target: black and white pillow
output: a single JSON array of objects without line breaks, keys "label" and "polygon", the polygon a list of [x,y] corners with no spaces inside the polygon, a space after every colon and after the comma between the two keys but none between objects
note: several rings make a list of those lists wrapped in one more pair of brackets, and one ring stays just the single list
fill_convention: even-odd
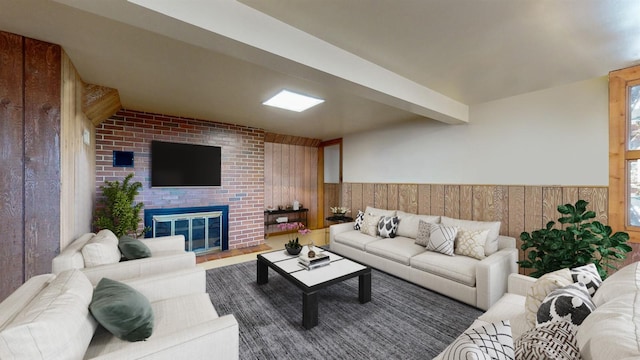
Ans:
[{"label": "black and white pillow", "polygon": [[360,210],[359,210],[357,215],[355,219],[354,230],[361,230],[362,223],[364,218],[364,212]]},{"label": "black and white pillow", "polygon": [[511,360],[515,359],[514,346],[510,324],[508,320],[504,320],[466,331],[455,340],[444,352],[442,359],[447,360],[472,359],[490,359]]},{"label": "black and white pillow", "polygon": [[382,216],[378,223],[378,232],[381,237],[386,238],[394,238],[396,235],[399,222],[398,217]]},{"label": "black and white pillow", "polygon": [[515,357],[519,360],[532,360],[547,359],[570,360],[581,359],[576,337],[573,327],[569,322],[554,322],[530,330],[521,335],[515,342]]},{"label": "black and white pillow", "polygon": [[571,276],[574,283],[583,283],[587,288],[590,295],[593,296],[602,283],[602,280],[595,265],[591,263],[580,267],[570,269]]},{"label": "black and white pillow", "polygon": [[578,282],[558,289],[553,291],[546,296],[539,308],[537,313],[536,326],[543,325],[552,322],[557,322],[566,321],[577,327],[583,322],[585,318],[593,312],[596,308],[593,302],[586,286],[582,283]]}]

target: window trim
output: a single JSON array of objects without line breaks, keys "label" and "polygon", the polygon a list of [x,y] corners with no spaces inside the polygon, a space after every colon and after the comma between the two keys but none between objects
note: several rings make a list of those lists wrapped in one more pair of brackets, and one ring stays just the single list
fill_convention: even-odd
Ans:
[{"label": "window trim", "polygon": [[640,227],[628,225],[628,197],[627,160],[640,158],[640,150],[627,150],[628,132],[627,120],[628,106],[628,87],[640,84],[640,65],[628,68],[609,72],[609,202],[608,221],[610,226],[617,231],[624,231],[630,234],[630,242],[640,243]]}]

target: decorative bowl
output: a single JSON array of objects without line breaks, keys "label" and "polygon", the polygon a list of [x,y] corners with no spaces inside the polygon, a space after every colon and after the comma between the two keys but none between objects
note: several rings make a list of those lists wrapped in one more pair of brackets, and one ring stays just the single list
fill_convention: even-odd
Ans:
[{"label": "decorative bowl", "polygon": [[290,247],[286,245],[285,244],[285,248],[287,252],[291,255],[297,255],[301,252],[302,248],[301,246],[296,248]]}]

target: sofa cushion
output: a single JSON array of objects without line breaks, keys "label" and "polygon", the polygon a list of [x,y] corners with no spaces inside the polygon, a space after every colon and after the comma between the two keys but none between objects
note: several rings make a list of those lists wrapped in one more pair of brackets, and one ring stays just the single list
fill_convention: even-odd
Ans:
[{"label": "sofa cushion", "polygon": [[422,215],[418,215],[401,211],[397,211],[397,216],[399,220],[397,235],[415,239],[417,238],[419,222],[421,220],[428,223],[440,223],[440,216]]},{"label": "sofa cushion", "polygon": [[564,268],[544,275],[535,281],[535,282],[528,290],[525,303],[525,308],[527,320],[530,327],[534,327],[536,323],[537,315],[538,310],[542,302],[548,294],[555,290],[569,285],[573,283],[569,269]]},{"label": "sofa cushion", "polygon": [[97,325],[88,310],[93,288],[86,276],[80,270],[69,270],[61,273],[54,279],[27,305],[16,316],[0,333],[0,359],[82,359]]},{"label": "sofa cushion", "polygon": [[472,257],[480,260],[485,258],[485,244],[489,230],[475,230],[459,229],[456,237],[456,241],[454,253],[457,254]]},{"label": "sofa cushion", "polygon": [[151,257],[151,250],[144,243],[137,239],[128,236],[124,236],[119,239],[118,247],[124,257],[128,260],[133,260],[143,258]]},{"label": "sofa cushion", "polygon": [[580,349],[585,358],[596,360],[615,359],[640,359],[640,337],[638,333],[640,328],[640,297],[636,292],[617,297],[597,307],[595,311],[585,319],[581,325],[577,334],[577,342]]},{"label": "sofa cushion", "polygon": [[580,359],[580,352],[576,341],[576,337],[571,324],[567,322],[554,322],[532,329],[525,333],[515,341],[515,355],[518,360],[535,360],[544,359],[573,360]]},{"label": "sofa cushion", "polygon": [[[151,305],[155,318],[154,334],[146,340],[145,343],[160,340],[167,337],[173,337],[178,336],[186,330],[195,326],[206,323],[219,317],[215,310],[207,293],[200,293],[189,295],[171,298],[154,302]],[[120,350],[124,346],[128,346],[127,357],[133,359],[142,357],[149,354],[136,352],[136,345],[143,343],[130,343],[114,336],[103,328],[98,328],[84,358],[93,358]]]},{"label": "sofa cushion", "polygon": [[361,232],[357,230],[351,230],[345,232],[339,233],[334,237],[335,242],[353,247],[364,251],[367,244],[376,241],[380,239],[370,236]]},{"label": "sofa cushion", "polygon": [[595,265],[592,263],[579,267],[570,269],[571,276],[574,283],[578,283],[579,282],[585,284],[589,292],[590,296],[593,296],[598,289],[602,282],[602,280]]},{"label": "sofa cushion", "polygon": [[502,360],[514,360],[514,344],[511,332],[511,328],[508,320],[503,320],[466,331],[455,340],[444,352],[442,359],[447,360],[473,359]]},{"label": "sofa cushion", "polygon": [[476,283],[476,270],[479,260],[464,256],[457,256],[453,257],[430,251],[426,251],[411,258],[410,263],[411,267],[451,280],[458,282],[465,285],[473,287]]},{"label": "sofa cushion", "polygon": [[145,340],[153,333],[154,315],[151,306],[147,298],[129,285],[113,280],[104,277],[97,285],[94,291],[92,300],[89,307],[92,314],[99,323],[110,332],[121,339],[133,342]]},{"label": "sofa cushion", "polygon": [[370,253],[391,260],[401,263],[408,266],[412,257],[426,251],[423,247],[415,244],[413,239],[402,237],[397,237],[393,239],[386,238],[371,242],[365,245],[365,250]]},{"label": "sofa cushion", "polygon": [[388,210],[376,208],[369,206],[367,206],[365,210],[365,214],[371,214],[379,216],[396,216],[396,210]]},{"label": "sofa cushion", "polygon": [[395,216],[391,217],[387,216],[384,216],[380,218],[377,226],[377,230],[380,236],[384,238],[393,238],[396,236],[399,219]]},{"label": "sofa cushion", "polygon": [[623,267],[603,281],[598,290],[593,297],[594,304],[598,307],[609,301],[613,300],[617,297],[629,294],[634,294],[640,292],[640,262],[635,262]]},{"label": "sofa cushion", "polygon": [[538,309],[537,316],[536,326],[552,322],[567,321],[577,328],[596,308],[592,301],[587,288],[583,283],[575,283],[552,291],[544,300]]},{"label": "sofa cushion", "polygon": [[377,229],[378,223],[381,217],[381,216],[368,213],[365,213],[361,227],[360,231],[364,234],[375,237],[377,236]]},{"label": "sofa cushion", "polygon": [[442,215],[441,220],[442,224],[450,226],[456,226],[459,228],[469,230],[489,230],[487,241],[485,245],[485,255],[488,256],[498,251],[498,238],[501,226],[501,222],[497,221],[477,221],[454,219]]},{"label": "sofa cushion", "polygon": [[447,226],[440,224],[429,224],[429,239],[425,248],[430,251],[435,251],[446,255],[453,256],[454,254],[454,243],[458,231],[458,227]]},{"label": "sofa cushion", "polygon": [[121,258],[121,254],[118,248],[118,240],[112,232],[108,230],[102,230],[97,234],[82,247],[82,253],[84,260],[85,267],[92,267],[101,265],[118,263]]}]

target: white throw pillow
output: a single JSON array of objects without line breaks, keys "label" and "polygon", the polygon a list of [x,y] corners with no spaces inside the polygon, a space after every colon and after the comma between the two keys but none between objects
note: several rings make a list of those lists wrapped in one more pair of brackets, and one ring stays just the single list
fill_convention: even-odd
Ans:
[{"label": "white throw pillow", "polygon": [[515,359],[514,346],[510,324],[508,320],[504,320],[466,331],[455,340],[444,352],[442,358],[444,360],[479,359],[488,359],[511,360]]},{"label": "white throw pillow", "polygon": [[360,232],[371,236],[376,237],[377,235],[377,229],[378,223],[381,217],[382,216],[374,215],[369,213],[365,213],[363,219],[362,226],[361,224]]},{"label": "white throw pillow", "polygon": [[485,258],[485,245],[489,231],[490,230],[475,230],[459,229],[456,237],[455,254],[467,256],[481,260]]},{"label": "white throw pillow", "polygon": [[397,211],[397,216],[400,221],[398,225],[397,235],[414,239],[417,239],[419,222],[421,220],[428,223],[440,223],[440,216],[422,215],[418,215],[401,211]]},{"label": "white throw pillow", "polygon": [[118,263],[122,257],[118,245],[118,239],[111,235],[103,230],[97,234],[83,246],[81,251],[83,256],[85,267],[93,267],[101,265]]},{"label": "white throw pillow", "polygon": [[454,243],[458,229],[457,227],[447,226],[440,224],[429,224],[430,230],[429,240],[426,247],[427,250],[434,251],[450,256],[454,256]]},{"label": "white throw pillow", "polygon": [[448,226],[455,226],[461,229],[472,230],[483,230],[488,229],[489,231],[486,244],[485,245],[485,255],[488,256],[498,251],[498,237],[500,232],[501,222],[499,221],[476,221],[455,219],[443,216],[441,218],[441,223]]}]

